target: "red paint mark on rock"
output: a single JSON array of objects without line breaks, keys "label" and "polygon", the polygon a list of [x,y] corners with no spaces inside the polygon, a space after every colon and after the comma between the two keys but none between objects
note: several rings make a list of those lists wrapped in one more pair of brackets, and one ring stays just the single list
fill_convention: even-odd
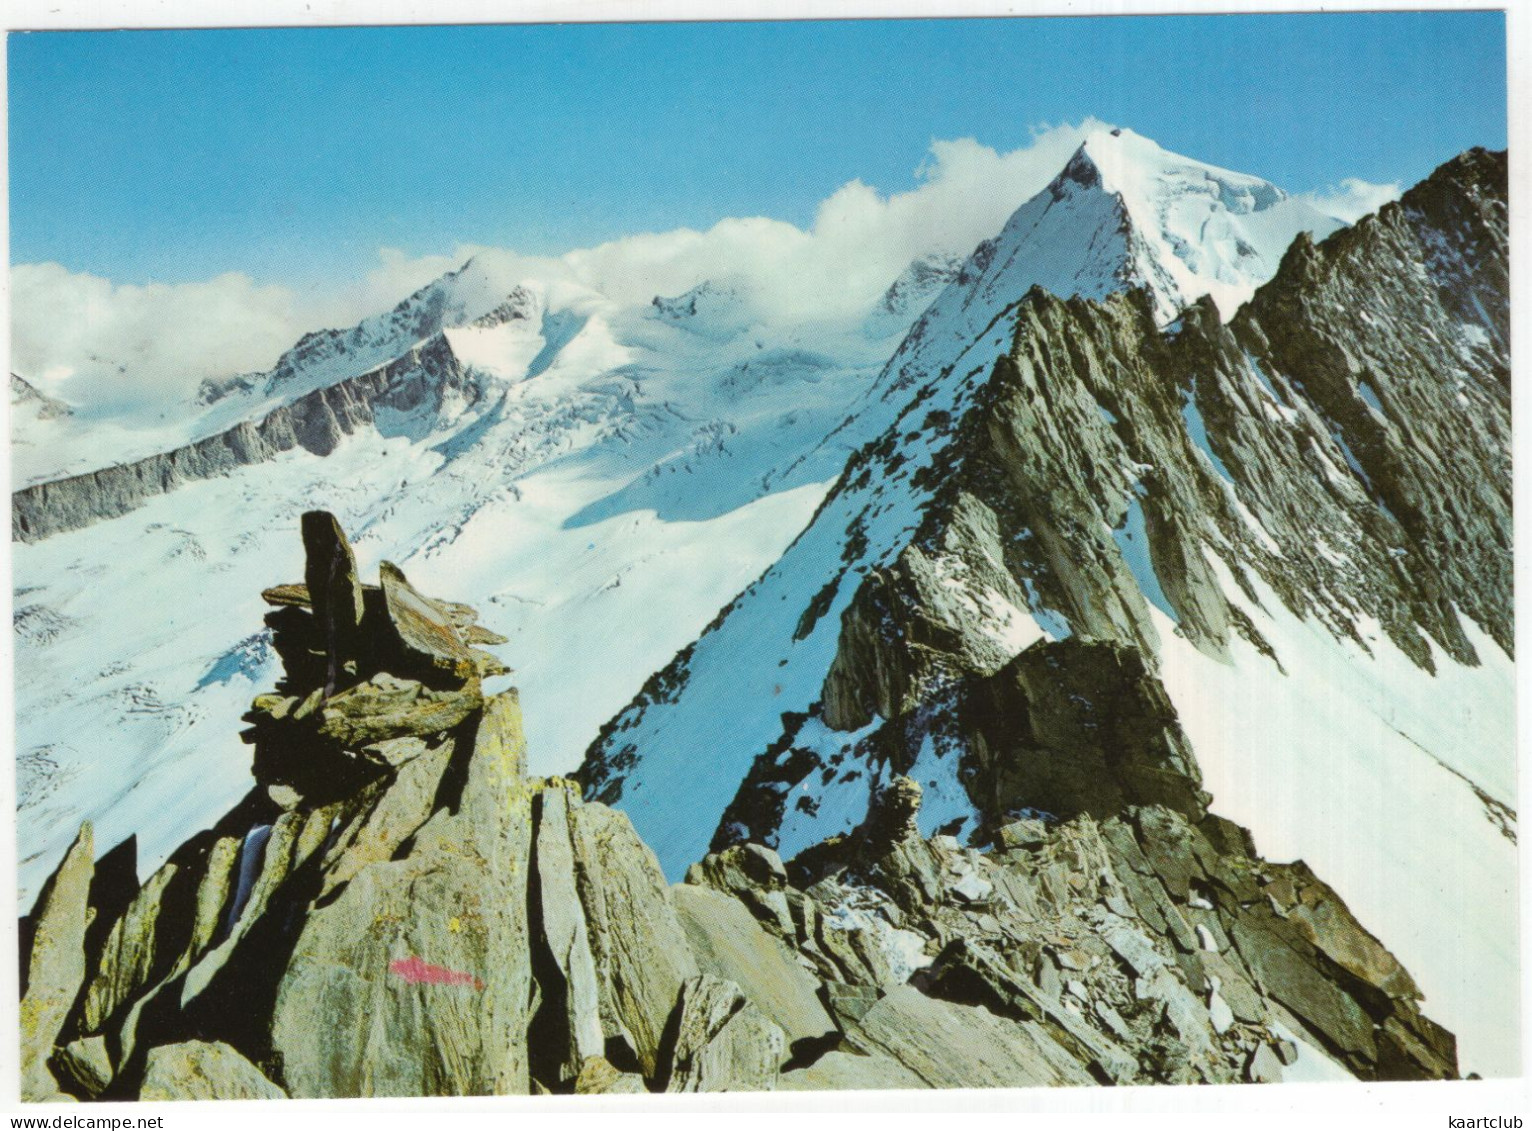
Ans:
[{"label": "red paint mark on rock", "polygon": [[452,970],[445,967],[426,962],[417,956],[390,962],[390,973],[412,984],[470,985],[476,990],[483,990],[484,984],[480,978],[470,973]]}]

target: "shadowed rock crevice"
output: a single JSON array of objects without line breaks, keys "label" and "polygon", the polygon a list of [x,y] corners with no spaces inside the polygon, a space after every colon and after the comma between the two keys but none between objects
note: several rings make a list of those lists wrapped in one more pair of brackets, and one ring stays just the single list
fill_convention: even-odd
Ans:
[{"label": "shadowed rock crevice", "polygon": [[1207,811],[1208,795],[1200,789],[1200,771],[1163,686],[1146,670],[1141,652],[1114,644],[1069,640],[1040,644],[1026,650],[1000,672],[974,685],[964,713],[981,773],[973,788],[985,813],[1003,814],[1030,807],[1068,818],[1085,812],[1101,818],[1117,815],[1130,805],[1164,805],[1197,820]]}]

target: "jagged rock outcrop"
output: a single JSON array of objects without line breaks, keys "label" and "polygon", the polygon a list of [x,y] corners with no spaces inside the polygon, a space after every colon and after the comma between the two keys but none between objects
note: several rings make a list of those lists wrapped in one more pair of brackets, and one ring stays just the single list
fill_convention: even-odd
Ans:
[{"label": "jagged rock outcrop", "polygon": [[412,414],[439,409],[445,396],[458,396],[472,404],[481,393],[471,374],[459,363],[446,337],[438,333],[383,365],[302,394],[264,415],[171,451],[78,475],[30,485],[12,494],[12,540],[33,541],[127,513],[150,498],[170,492],[184,483],[219,476],[297,448],[322,456],[332,453],[342,437],[370,424],[390,429]]},{"label": "jagged rock outcrop", "polygon": [[[386,562],[378,586],[363,584],[346,537],[328,513],[304,515],[305,581],[266,591],[286,677],[250,714],[256,785],[245,801],[138,884],[130,845],[95,860],[87,825],[22,927],[27,966],[22,1029],[26,1099],[163,1099],[727,1090],[817,1087],[974,1087],[1278,1079],[1303,1046],[1364,1078],[1439,1078],[1455,1074],[1453,1039],[1420,1015],[1412,979],[1304,866],[1261,862],[1242,831],[1197,809],[1142,803],[1138,763],[1102,763],[1097,772],[1122,779],[1117,812],[1007,824],[989,853],[919,834],[920,787],[898,778],[882,790],[863,827],[783,863],[769,848],[745,843],[706,857],[673,889],[623,814],[584,800],[572,782],[528,778],[516,693],[484,696],[482,678],[504,666],[469,642],[494,640],[469,608],[424,596]],[[1042,706],[1039,740],[1073,733]],[[1161,750],[1174,750],[1174,719],[1159,718]]]},{"label": "jagged rock outcrop", "polygon": [[19,1017],[22,1040],[22,1091],[34,1100],[54,1099],[59,1090],[46,1068],[46,1054],[56,1043],[84,979],[86,962],[85,936],[92,917],[89,899],[94,862],[92,827],[87,822],[42,893],[30,918],[28,947]]},{"label": "jagged rock outcrop", "polygon": [[833,1052],[857,1051],[880,1059],[863,1063],[828,1054],[783,1076],[783,1088],[842,1079],[863,1086],[894,1086],[912,1076],[930,1086],[1241,1081],[1274,1078],[1297,1057],[1296,1039],[1363,1079],[1438,1078],[1455,1075],[1454,1040],[1419,1012],[1418,991],[1405,971],[1303,864],[1275,865],[1256,857],[1243,830],[1213,815],[1194,818],[1161,806],[1131,806],[1104,820],[1086,814],[1060,823],[1026,819],[1002,830],[994,851],[965,850],[951,837],[922,838],[910,826],[890,840],[918,793],[895,784],[856,833],[824,843],[785,865],[786,880],[746,861],[769,856],[760,846],[733,847],[702,862],[689,879],[728,891],[814,966],[839,1028]]},{"label": "jagged rock outcrop", "polygon": [[[104,869],[124,891],[92,888],[88,828],[32,916],[27,1048],[39,1068],[27,1094],[40,1099],[58,1082],[80,1097],[122,1098],[203,1077],[210,1053],[158,1053],[191,1042],[231,1050],[291,1096],[489,1094],[572,1086],[590,1056],[655,1074],[664,1031],[684,981],[697,974],[661,875],[622,817],[583,802],[562,783],[529,781],[515,693],[484,697],[481,679],[507,669],[472,643],[497,641],[468,607],[426,598],[386,562],[380,586],[362,585],[349,546],[329,514],[304,516],[307,581],[268,590],[273,631],[287,670],[279,694],[259,697],[249,717],[256,789],[216,827],[193,837],[142,885],[119,867]],[[315,1024],[315,1017],[352,1018],[344,1025]]]}]

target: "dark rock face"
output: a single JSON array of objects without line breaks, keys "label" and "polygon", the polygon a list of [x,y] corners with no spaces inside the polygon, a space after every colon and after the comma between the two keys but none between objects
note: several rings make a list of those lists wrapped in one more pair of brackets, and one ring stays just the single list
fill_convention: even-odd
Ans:
[{"label": "dark rock face", "polygon": [[[1406,625],[1415,621],[1446,650],[1462,659],[1473,656],[1446,607],[1451,602],[1483,626],[1508,653],[1512,650],[1509,316],[1506,154],[1473,150],[1449,163],[1397,202],[1318,246],[1297,240],[1278,275],[1231,327],[1235,339],[1272,371],[1295,376],[1318,417],[1345,438],[1363,486],[1369,490],[1387,527],[1366,529],[1370,560],[1361,565],[1380,595],[1384,625],[1399,645],[1419,656],[1421,646]],[[1389,572],[1377,559],[1385,546],[1404,549]]]},{"label": "dark rock face", "polygon": [[12,493],[13,541],[35,541],[126,513],[152,497],[172,491],[183,483],[215,477],[299,447],[323,457],[334,451],[341,438],[378,421],[379,409],[405,414],[440,402],[449,389],[473,401],[480,395],[477,384],[457,360],[445,336],[438,334],[384,366],[309,392],[277,408],[258,421],[241,423],[233,428],[172,451],[85,474],[37,484]]},{"label": "dark rock face", "polygon": [[302,528],[307,564],[305,581],[310,599],[312,620],[322,626],[327,664],[324,696],[332,697],[338,689],[356,680],[360,639],[365,604],[354,555],[334,517],[319,511],[303,515]]},{"label": "dark rock face", "polygon": [[1073,639],[1030,647],[999,673],[975,684],[967,710],[972,749],[982,773],[971,789],[984,797],[983,811],[999,815],[1029,807],[1065,817],[1086,813],[1108,818],[1130,805],[1162,805],[1199,820],[1206,811],[1207,795],[1201,791],[1198,766],[1168,698],[1136,649]]}]

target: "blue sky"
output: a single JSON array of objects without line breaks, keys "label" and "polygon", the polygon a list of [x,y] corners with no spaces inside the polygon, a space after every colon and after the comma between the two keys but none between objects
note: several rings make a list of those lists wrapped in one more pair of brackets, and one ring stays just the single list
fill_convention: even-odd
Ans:
[{"label": "blue sky", "polygon": [[12,263],[52,261],[122,283],[184,282],[235,269],[260,282],[329,279],[357,269],[386,245],[416,256],[477,242],[548,254],[638,231],[708,226],[722,217],[760,215],[808,225],[819,202],[856,177],[886,193],[910,188],[931,140],[970,137],[1003,151],[1026,144],[1035,125],[1094,117],[1130,127],[1188,156],[1263,176],[1298,191],[1353,178],[1409,184],[1464,147],[1506,145],[1504,22],[1499,12],[1328,15],[934,20],[843,22],[13,34],[8,40]]}]

